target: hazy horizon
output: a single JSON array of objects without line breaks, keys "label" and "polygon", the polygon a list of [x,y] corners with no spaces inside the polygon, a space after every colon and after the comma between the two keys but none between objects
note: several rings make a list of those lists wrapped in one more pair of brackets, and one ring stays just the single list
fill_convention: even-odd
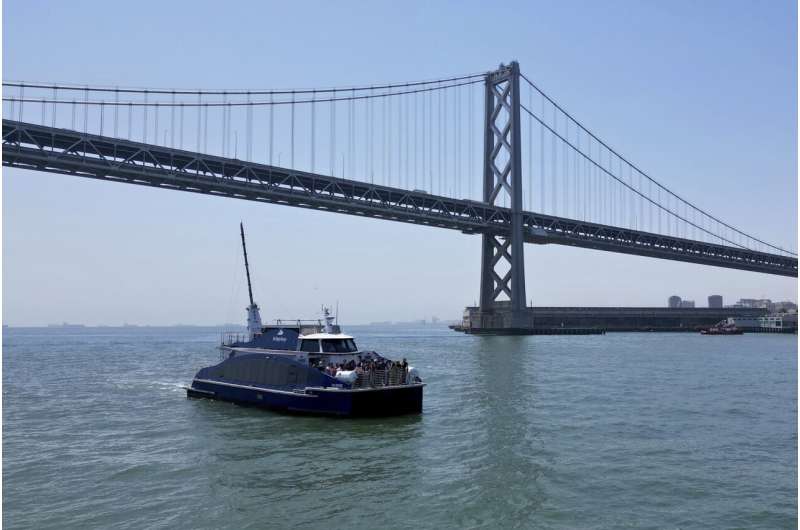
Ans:
[{"label": "hazy horizon", "polygon": [[[133,322],[104,323],[92,322],[82,322],[66,320],[55,321],[44,324],[40,323],[32,324],[11,324],[7,322],[2,322],[9,327],[28,328],[36,328],[80,326],[89,328],[98,327],[230,327],[235,326],[246,327],[247,310],[243,308],[241,321],[199,323],[185,322],[151,322],[147,323]],[[342,320],[339,324],[356,326],[369,325],[402,325],[406,324],[435,325],[445,325],[446,323],[460,321],[462,317],[441,317],[437,315],[422,316],[406,320],[382,319],[378,318],[368,321],[350,321]],[[303,320],[309,320],[322,319],[322,312],[318,310],[314,314],[299,315],[295,318]],[[667,303],[660,305],[638,306],[590,306],[593,307],[618,307],[667,308]],[[695,309],[701,309],[708,308],[704,301],[692,300],[696,304]],[[790,301],[797,304],[796,299],[771,300],[773,302],[781,302]],[[275,322],[276,318],[263,319],[264,324],[270,324]],[[292,319],[284,316],[283,320],[289,323]],[[548,306],[552,307],[574,307],[572,306]],[[760,298],[758,297],[739,297],[743,298]],[[730,304],[726,301],[725,308]],[[436,323],[432,320],[436,318]]]},{"label": "hazy horizon", "polygon": [[[503,28],[492,38],[485,5],[449,3],[357,4],[351,9],[321,2],[232,4],[140,2],[135,10],[93,0],[80,7],[37,1],[4,3],[3,78],[8,79],[146,87],[230,87],[333,86],[439,78],[447,75],[487,70],[514,59],[545,91],[612,146],[670,188],[745,231],[797,251],[797,14],[794,2],[544,3],[513,3],[491,7]],[[428,319],[456,320],[479,296],[480,238],[449,230],[45,173],[3,168],[3,323],[16,326],[70,322],[96,325],[193,323],[203,325],[244,322],[247,296],[237,224],[245,222],[255,298],[265,319],[317,317],[320,306],[340,304],[342,324]],[[555,245],[525,245],[527,297],[536,306],[665,306],[673,293],[705,307],[707,295],[720,294],[728,305],[743,297],[797,301],[797,279]]]}]

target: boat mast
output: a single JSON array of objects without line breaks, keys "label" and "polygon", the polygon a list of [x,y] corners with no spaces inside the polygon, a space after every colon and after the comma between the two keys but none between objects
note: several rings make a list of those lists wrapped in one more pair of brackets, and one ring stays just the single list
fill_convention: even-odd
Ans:
[{"label": "boat mast", "polygon": [[258,305],[254,302],[251,283],[244,231],[242,222],[240,222],[240,230],[247,278],[249,298],[250,304],[247,309],[248,313],[247,326],[251,341],[254,336],[260,334],[262,330],[262,324]]},{"label": "boat mast", "polygon": [[240,222],[240,229],[244,258],[248,287],[250,305],[253,306],[254,304],[252,291],[251,282],[248,259],[246,247],[245,236],[242,222]]}]

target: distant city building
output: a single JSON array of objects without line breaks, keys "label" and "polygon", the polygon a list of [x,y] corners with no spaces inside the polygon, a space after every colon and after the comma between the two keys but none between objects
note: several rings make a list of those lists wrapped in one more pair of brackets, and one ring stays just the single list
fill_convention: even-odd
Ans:
[{"label": "distant city building", "polygon": [[692,300],[681,300],[680,303],[680,308],[695,308],[695,302]]},{"label": "distant city building", "polygon": [[723,299],[721,295],[710,295],[708,298],[708,307],[711,308],[722,308],[723,306]]},{"label": "distant city building", "polygon": [[797,304],[790,301],[782,301],[780,302],[776,302],[771,305],[770,311],[774,313],[797,313],[798,308]]},{"label": "distant city building", "polygon": [[743,298],[733,305],[733,307],[754,308],[765,308],[769,309],[772,303],[770,299],[745,299]]},{"label": "distant city building", "polygon": [[676,295],[674,295],[669,297],[668,302],[668,307],[671,308],[677,308],[681,307],[681,297]]},{"label": "distant city building", "polygon": [[771,313],[797,313],[798,307],[796,303],[789,301],[772,302],[770,299],[747,299],[743,298],[731,306],[728,307],[739,308],[755,308],[766,309]]}]

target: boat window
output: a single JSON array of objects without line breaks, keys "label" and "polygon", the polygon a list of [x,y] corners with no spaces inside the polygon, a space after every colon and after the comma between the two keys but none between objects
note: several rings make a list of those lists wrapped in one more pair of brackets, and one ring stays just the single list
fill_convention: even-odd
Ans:
[{"label": "boat window", "polygon": [[319,352],[319,340],[310,340],[306,339],[301,341],[300,351],[315,353]]},{"label": "boat window", "polygon": [[348,353],[357,351],[355,345],[352,339],[328,339],[322,341],[323,352],[330,353]]}]

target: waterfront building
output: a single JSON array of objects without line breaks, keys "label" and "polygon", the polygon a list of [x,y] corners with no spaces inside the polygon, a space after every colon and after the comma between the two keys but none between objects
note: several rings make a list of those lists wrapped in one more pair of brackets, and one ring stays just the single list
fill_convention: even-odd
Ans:
[{"label": "waterfront building", "polygon": [[680,303],[680,308],[695,308],[695,302],[692,300],[681,300]]},{"label": "waterfront building", "polygon": [[796,314],[777,315],[752,316],[746,316],[728,317],[727,322],[746,331],[767,331],[776,332],[797,330],[797,318]]},{"label": "waterfront building", "polygon": [[674,295],[669,297],[668,302],[668,307],[671,308],[677,308],[681,307],[681,297],[676,295]]},{"label": "waterfront building", "polygon": [[710,295],[708,298],[708,308],[723,308],[723,297],[720,295]]}]

